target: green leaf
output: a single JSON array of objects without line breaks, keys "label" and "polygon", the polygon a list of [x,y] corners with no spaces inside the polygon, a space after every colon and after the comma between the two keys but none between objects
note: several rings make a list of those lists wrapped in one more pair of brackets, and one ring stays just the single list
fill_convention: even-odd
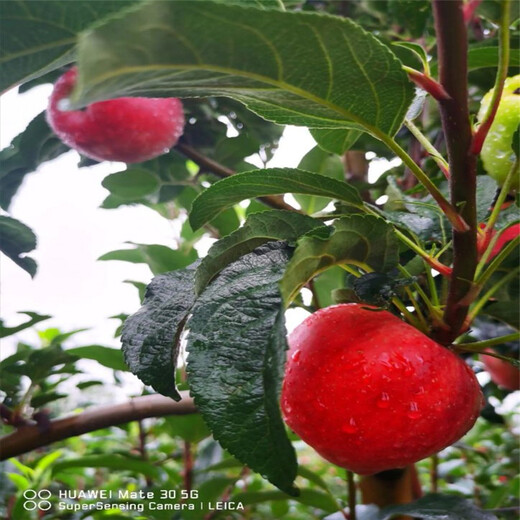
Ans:
[{"label": "green leaf", "polygon": [[35,250],[37,241],[36,236],[28,226],[13,218],[1,215],[0,218],[0,251],[2,252],[33,277],[35,276],[37,268],[37,264],[32,258],[25,256],[25,253]]},{"label": "green leaf", "polygon": [[432,17],[431,6],[430,0],[388,0],[388,10],[390,15],[395,21],[395,22],[408,31],[413,36],[417,38],[421,37],[425,32],[428,20]]},{"label": "green leaf", "polygon": [[[298,166],[298,169],[309,171],[342,181],[344,180],[344,168],[340,158],[335,154],[330,154],[317,146],[312,149],[303,157]],[[330,200],[326,198],[304,195],[295,194],[294,197],[304,211],[310,215],[321,210],[327,206]]]},{"label": "green leaf", "polygon": [[106,454],[101,455],[90,455],[82,457],[77,457],[54,464],[52,468],[52,473],[55,478],[62,472],[74,468],[105,468],[117,471],[128,471],[135,473],[142,474],[155,479],[159,479],[161,474],[161,470],[150,463],[136,459],[114,454]]},{"label": "green leaf", "polygon": [[381,510],[376,518],[379,520],[389,520],[401,515],[408,515],[425,520],[497,520],[497,517],[493,514],[480,509],[470,501],[458,496],[435,494],[431,494],[423,497],[412,503],[387,507]]},{"label": "green leaf", "polygon": [[90,359],[96,361],[102,365],[113,370],[128,371],[128,366],[125,364],[121,350],[98,345],[90,345],[75,348],[67,349],[67,353],[85,359]]},{"label": "green leaf", "polygon": [[179,348],[180,337],[186,319],[195,301],[194,278],[196,263],[188,268],[156,276],[149,285],[141,309],[126,320],[123,326],[122,340],[124,357],[129,369],[146,384],[151,386],[158,392],[178,400],[180,396],[175,385],[175,371]]},{"label": "green leaf", "polygon": [[399,243],[393,231],[393,227],[380,218],[362,215],[354,215],[334,221],[334,231],[330,238],[323,239],[318,237],[305,237],[300,240],[297,248],[288,265],[280,285],[281,291],[286,304],[292,300],[306,283],[319,273],[334,265],[342,264],[367,265],[373,270],[384,272],[397,265],[398,259]]},{"label": "green leaf", "polygon": [[0,207],[7,211],[14,195],[17,191],[26,175],[36,170],[40,164],[53,159],[70,150],[50,129],[45,118],[45,112],[42,112],[32,120],[23,132],[14,138],[9,147],[3,149],[0,153],[0,161],[2,168],[0,175]]},{"label": "green leaf", "polygon": [[196,287],[197,293],[201,292],[211,280],[215,276],[229,264],[263,244],[270,241],[277,240],[286,241],[290,244],[294,244],[299,237],[318,227],[326,227],[323,223],[310,217],[289,211],[271,210],[250,215],[244,225],[230,235],[216,242],[210,249],[207,255],[201,262],[196,273]]},{"label": "green leaf", "polygon": [[41,315],[37,313],[28,311],[18,313],[20,314],[24,314],[28,316],[29,320],[23,323],[13,327],[6,327],[2,324],[4,323],[2,319],[0,319],[0,339],[17,333],[28,328],[32,327],[38,323],[52,318],[52,316],[46,315]]},{"label": "green leaf", "polygon": [[108,16],[119,12],[137,2],[128,0],[109,0],[101,2],[93,2],[86,0],[43,2],[26,2],[19,0],[13,0],[2,3],[2,42],[0,58],[0,92],[17,84],[31,80],[74,61],[74,48],[76,44],[77,34],[96,22]]},{"label": "green leaf", "polygon": [[195,306],[189,324],[188,347],[188,378],[191,394],[214,436],[232,455],[287,493],[294,494],[293,482],[296,475],[296,456],[285,431],[278,404],[286,352],[284,316],[278,283],[289,257],[289,249],[282,243],[268,243],[225,268],[200,297]]},{"label": "green leaf", "polygon": [[[400,127],[413,93],[413,88],[395,55],[376,38],[349,19],[314,13],[276,11],[210,2],[177,1],[173,2],[153,1],[82,34],[78,48],[79,77],[77,90],[73,94],[73,105],[77,107],[102,99],[158,93],[181,97],[227,96],[236,99],[261,116],[276,123],[301,125],[319,128],[364,128],[376,135],[394,135]],[[305,47],[305,67],[299,57]]]},{"label": "green leaf", "polygon": [[392,44],[396,46],[402,47],[414,53],[419,59],[422,62],[424,71],[428,70],[428,56],[426,51],[423,46],[415,42],[402,41],[392,42]]},{"label": "green leaf", "polygon": [[356,189],[343,182],[321,175],[296,169],[284,168],[273,168],[271,169],[255,170],[237,174],[217,182],[199,195],[193,203],[190,215],[190,222],[193,229],[198,229],[217,215],[224,209],[246,199],[269,195],[274,195],[286,193],[295,193],[324,196],[341,201],[358,208],[362,207],[363,203]]},{"label": "green leaf", "polygon": [[488,305],[484,308],[482,312],[499,320],[513,327],[518,330],[520,330],[520,317],[518,311],[520,307],[520,301],[509,301],[495,302]]},{"label": "green leaf", "polygon": [[[317,490],[309,489],[302,489],[298,497],[292,499],[313,508],[317,508],[328,513],[332,513],[338,511],[339,506],[330,495]],[[278,500],[287,500],[287,495],[278,491],[247,491],[233,496],[234,501],[249,505]]]},{"label": "green leaf", "polygon": [[310,129],[310,133],[317,143],[323,150],[340,155],[349,150],[353,147],[363,132],[359,130],[351,129]]},{"label": "green leaf", "polygon": [[173,417],[166,417],[165,422],[169,434],[175,437],[179,437],[188,442],[197,443],[207,437],[211,434],[202,417],[200,414],[192,414],[188,415],[181,415]]},{"label": "green leaf", "polygon": [[498,185],[494,179],[488,175],[482,175],[477,177],[477,190],[476,194],[477,200],[477,222],[484,222],[489,214],[494,202]]},{"label": "green leaf", "polygon": [[128,242],[136,247],[134,249],[118,250],[107,253],[103,255],[98,259],[103,261],[112,260],[126,261],[133,263],[146,263],[155,275],[186,267],[192,263],[197,259],[197,254],[196,250],[192,248],[187,252],[172,249],[166,246],[154,244],[139,244]]},{"label": "green leaf", "polygon": [[154,174],[147,170],[139,168],[128,168],[130,169],[108,175],[102,182],[103,187],[110,191],[111,194],[123,200],[138,200],[143,197],[156,191],[159,187],[159,181]]},{"label": "green leaf", "polygon": [[35,408],[39,408],[49,403],[63,398],[68,397],[68,394],[62,394],[55,392],[50,392],[48,393],[39,393],[33,396],[30,402],[31,407]]}]

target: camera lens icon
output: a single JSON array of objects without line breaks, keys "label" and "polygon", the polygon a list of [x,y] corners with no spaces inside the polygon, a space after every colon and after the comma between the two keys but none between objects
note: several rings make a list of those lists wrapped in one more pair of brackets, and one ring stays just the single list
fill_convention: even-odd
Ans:
[{"label": "camera lens icon", "polygon": [[52,506],[51,502],[48,499],[52,496],[50,490],[44,489],[37,492],[37,491],[29,489],[24,491],[23,494],[25,501],[23,505],[24,509],[28,511],[33,511],[37,509],[41,511],[48,511]]}]

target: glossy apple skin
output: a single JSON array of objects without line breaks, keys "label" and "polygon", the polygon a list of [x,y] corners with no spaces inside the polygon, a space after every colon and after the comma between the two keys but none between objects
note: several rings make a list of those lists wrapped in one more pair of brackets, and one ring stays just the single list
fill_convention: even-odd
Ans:
[{"label": "glossy apple skin", "polygon": [[335,464],[360,474],[371,474],[394,468],[402,467],[431,455],[450,445],[464,435],[474,424],[482,407],[483,397],[476,377],[464,361],[417,330],[386,311],[375,311],[358,304],[341,304],[320,310],[309,317],[289,335],[289,351],[281,399],[282,412],[289,427],[326,459]]},{"label": "glossy apple skin", "polygon": [[91,158],[101,161],[121,161],[127,163],[143,162],[163,154],[176,144],[183,132],[184,118],[182,103],[178,98],[152,98],[126,97],[94,103],[81,110],[61,111],[60,101],[66,99],[72,91],[77,79],[77,70],[74,66],[58,79],[50,98],[47,113],[48,123],[59,138],[70,147]]},{"label": "glossy apple skin", "polygon": [[[509,363],[500,359],[491,356],[481,355],[480,358],[490,375],[493,382],[502,387],[512,391],[516,390],[520,390],[520,371]],[[490,352],[494,352],[490,349],[486,350]]]}]

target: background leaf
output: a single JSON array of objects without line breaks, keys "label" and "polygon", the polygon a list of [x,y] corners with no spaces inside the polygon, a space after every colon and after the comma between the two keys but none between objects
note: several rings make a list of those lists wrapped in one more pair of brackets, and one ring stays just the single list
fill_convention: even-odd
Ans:
[{"label": "background leaf", "polygon": [[19,266],[33,277],[35,276],[37,268],[37,264],[32,258],[25,256],[25,253],[32,251],[36,248],[36,236],[30,228],[16,219],[2,215],[0,215],[0,250]]}]

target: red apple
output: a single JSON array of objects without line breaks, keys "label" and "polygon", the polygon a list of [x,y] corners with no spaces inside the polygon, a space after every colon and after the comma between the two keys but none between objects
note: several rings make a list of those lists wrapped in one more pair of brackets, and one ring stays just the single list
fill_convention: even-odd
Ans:
[{"label": "red apple", "polygon": [[58,137],[66,144],[87,156],[100,161],[106,160],[130,163],[140,162],[154,158],[168,151],[176,143],[183,132],[184,124],[183,106],[178,98],[155,98],[125,97],[94,103],[81,110],[63,110],[61,105],[74,88],[77,77],[77,70],[74,66],[58,79],[50,98],[47,114],[49,124]]},{"label": "red apple", "polygon": [[[520,390],[520,371],[509,363],[501,359],[486,355],[482,355],[480,358],[490,375],[493,382],[500,386],[512,391],[516,390]],[[490,349],[485,349],[492,353],[494,352]]]},{"label": "red apple", "polygon": [[361,474],[370,474],[407,465],[433,454],[455,442],[471,428],[479,415],[483,400],[478,381],[469,366],[449,349],[442,346],[390,313],[358,304],[342,304],[320,310],[309,317],[290,334],[288,339],[290,348],[282,392],[281,402],[284,418],[289,427],[326,459],[335,464]]}]

